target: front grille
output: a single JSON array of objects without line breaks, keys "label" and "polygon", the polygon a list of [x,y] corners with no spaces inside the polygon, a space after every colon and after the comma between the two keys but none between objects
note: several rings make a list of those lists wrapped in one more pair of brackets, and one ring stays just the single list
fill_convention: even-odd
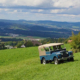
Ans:
[{"label": "front grille", "polygon": [[65,52],[61,52],[62,55],[60,56],[64,57],[68,57],[69,55]]}]

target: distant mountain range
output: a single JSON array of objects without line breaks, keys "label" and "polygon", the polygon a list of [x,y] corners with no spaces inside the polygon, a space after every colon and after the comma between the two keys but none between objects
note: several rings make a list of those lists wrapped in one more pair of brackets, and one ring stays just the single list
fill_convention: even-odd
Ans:
[{"label": "distant mountain range", "polygon": [[10,34],[17,34],[25,36],[32,36],[45,37],[60,38],[66,38],[70,36],[71,36],[72,32],[73,31],[76,35],[80,30],[80,22],[64,22],[50,21],[45,20],[41,21],[33,21],[19,20],[4,20],[0,19],[0,36],[8,36]]}]

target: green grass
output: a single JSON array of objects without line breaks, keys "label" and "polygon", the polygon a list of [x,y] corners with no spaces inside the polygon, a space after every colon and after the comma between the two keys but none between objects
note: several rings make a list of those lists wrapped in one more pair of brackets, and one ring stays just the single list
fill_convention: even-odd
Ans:
[{"label": "green grass", "polygon": [[71,50],[71,48],[70,44],[64,44],[64,46],[65,46],[67,50]]},{"label": "green grass", "polygon": [[0,36],[0,38],[11,38],[22,39],[46,39],[42,37],[30,36],[32,37],[22,35],[20,36],[15,37],[9,36]]},{"label": "green grass", "polygon": [[38,51],[37,47],[32,47],[30,48],[24,48],[12,49],[0,50],[0,65],[7,65],[11,63],[13,63],[24,60],[31,58],[29,59],[37,57],[39,54],[38,55]]},{"label": "green grass", "polygon": [[[49,63],[45,65],[41,64],[40,63],[39,55],[38,50],[38,48],[36,47],[32,47],[28,48],[24,48],[14,49],[4,50],[0,50],[0,80],[79,80],[80,74],[80,53],[78,53],[74,54],[74,57],[75,61],[73,62],[65,62],[58,65],[54,65],[54,63]],[[68,45],[67,45],[68,47],[70,46]]]}]

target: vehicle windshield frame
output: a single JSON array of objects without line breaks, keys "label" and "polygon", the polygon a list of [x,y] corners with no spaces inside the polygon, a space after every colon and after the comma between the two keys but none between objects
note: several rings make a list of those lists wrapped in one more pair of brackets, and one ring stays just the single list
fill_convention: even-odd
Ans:
[{"label": "vehicle windshield frame", "polygon": [[[49,50],[54,52],[59,51],[66,49],[64,45],[64,43],[62,48],[61,45],[54,46],[51,46],[50,45]],[[50,49],[52,47],[54,48],[52,49]],[[59,49],[59,47],[60,47],[60,48]]]}]

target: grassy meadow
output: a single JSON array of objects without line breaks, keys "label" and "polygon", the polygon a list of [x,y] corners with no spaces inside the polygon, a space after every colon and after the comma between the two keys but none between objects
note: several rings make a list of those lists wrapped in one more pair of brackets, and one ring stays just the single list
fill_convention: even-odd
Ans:
[{"label": "grassy meadow", "polygon": [[[22,48],[14,49],[0,50],[0,80],[79,80],[80,74],[80,53],[75,53],[74,56],[74,60],[76,61],[72,62],[66,62],[65,60],[65,62],[58,65],[54,65],[54,63],[49,63],[45,65],[41,64],[40,63],[38,48],[36,47],[30,47],[28,48]],[[68,51],[70,48],[71,47],[67,44],[65,45],[67,49]]]}]

